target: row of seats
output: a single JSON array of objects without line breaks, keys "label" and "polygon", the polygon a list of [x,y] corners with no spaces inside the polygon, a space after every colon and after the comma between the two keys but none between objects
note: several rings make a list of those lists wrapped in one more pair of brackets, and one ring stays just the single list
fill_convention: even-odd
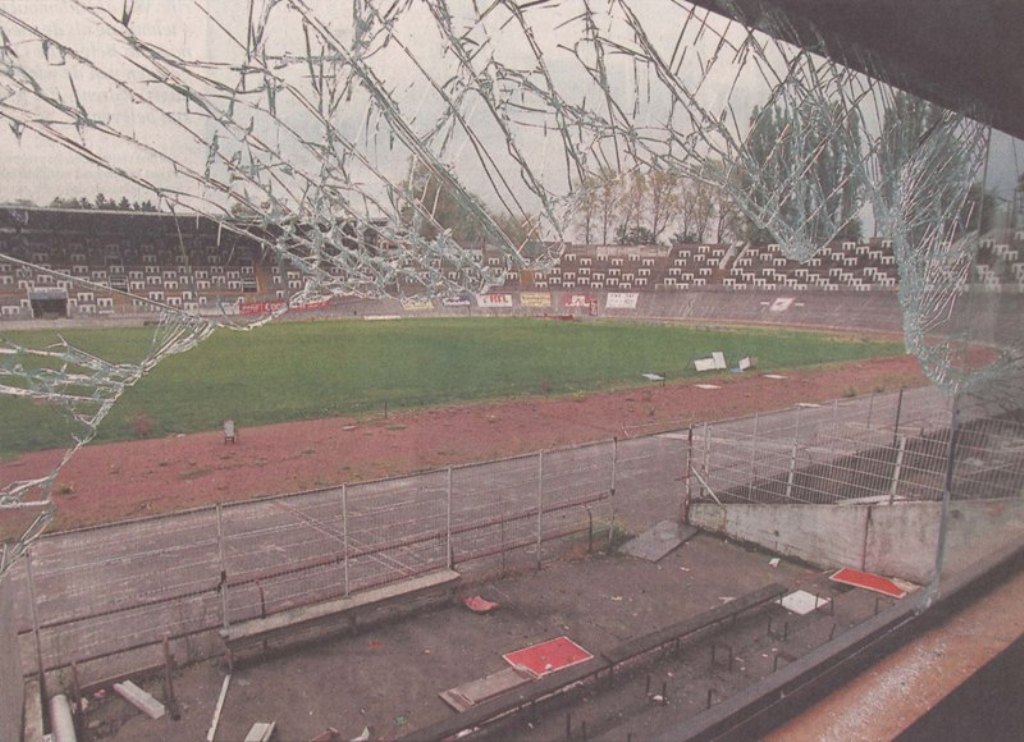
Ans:
[{"label": "row of seats", "polygon": [[[671,247],[568,247],[558,262],[547,271],[521,276],[513,271],[506,275],[507,288],[538,289],[586,289],[619,291],[678,290],[714,286],[737,290],[838,291],[896,290],[899,278],[891,240],[873,239],[863,243],[850,241],[831,243],[806,262],[797,262],[786,257],[778,244],[756,246],[684,245]],[[975,284],[995,290],[1009,288],[1024,291],[1024,234],[1023,230],[1002,236],[1004,241],[983,240],[974,268]],[[487,263],[498,267],[500,258],[491,254]]]},{"label": "row of seats", "polygon": [[[69,315],[156,311],[151,302],[196,311],[210,304],[258,302],[281,300],[304,287],[302,272],[267,258],[257,242],[234,236],[231,243],[219,245],[211,230],[199,230],[183,238],[164,229],[136,244],[125,234],[27,234],[0,230],[0,251],[22,262],[0,261],[0,314],[8,318],[33,317],[33,298],[64,297]],[[476,265],[504,276],[505,287],[512,290],[674,291],[705,287],[763,291],[857,291],[894,290],[898,284],[896,260],[889,240],[872,239],[866,242],[838,242],[825,246],[817,255],[802,264],[787,258],[779,245],[586,246],[569,246],[549,270],[519,272],[507,255],[487,247],[471,254]],[[974,268],[974,284],[995,290],[1015,289],[1024,292],[1024,234],[1024,230],[994,236],[981,242]],[[435,257],[428,263],[455,283],[462,277],[462,270]],[[330,273],[341,277],[341,266],[328,266]],[[413,266],[413,259],[407,255],[398,261]]]}]

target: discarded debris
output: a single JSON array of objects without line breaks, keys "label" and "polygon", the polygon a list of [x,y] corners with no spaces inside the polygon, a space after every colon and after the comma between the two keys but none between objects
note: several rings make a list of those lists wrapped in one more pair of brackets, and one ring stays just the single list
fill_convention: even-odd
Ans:
[{"label": "discarded debris", "polygon": [[536,678],[544,677],[552,672],[570,667],[592,659],[592,654],[565,636],[561,636],[554,639],[501,655],[512,667],[524,670]]},{"label": "discarded debris", "polygon": [[408,719],[406,715],[399,715],[394,718],[394,724],[397,726],[403,726],[408,723]]},{"label": "discarded debris", "polygon": [[473,706],[489,700],[505,692],[530,682],[533,678],[530,674],[511,666],[497,672],[441,692],[440,697],[449,705],[457,711],[462,712]]},{"label": "discarded debris", "polygon": [[349,738],[351,739],[347,742],[368,742],[371,736],[371,731],[368,726],[364,726],[364,730],[360,734],[353,738]]},{"label": "discarded debris", "polygon": [[216,705],[211,725],[206,736],[206,742],[213,742],[216,735],[216,733],[231,677],[230,673],[225,676],[219,696]]},{"label": "discarded debris", "polygon": [[338,742],[340,739],[340,735],[338,731],[332,727],[329,727],[321,733],[311,739],[310,742]]},{"label": "discarded debris", "polygon": [[773,568],[777,568],[780,563],[780,557],[776,557],[769,560],[769,565]]},{"label": "discarded debris", "polygon": [[879,575],[850,568],[842,568],[829,577],[833,581],[873,591],[889,597],[902,598],[906,596],[906,591],[902,589],[891,580]]},{"label": "discarded debris", "polygon": [[270,722],[255,722],[250,729],[245,738],[244,742],[269,742],[275,730],[276,721]]},{"label": "discarded debris", "polygon": [[712,384],[696,384],[695,386],[700,389],[707,390],[712,390],[719,389],[720,386]]},{"label": "discarded debris", "polygon": [[121,696],[140,711],[153,719],[158,719],[164,716],[166,711],[162,703],[130,681],[130,679],[120,683],[115,683],[112,688]]},{"label": "discarded debris", "polygon": [[464,597],[462,601],[467,608],[475,613],[482,614],[486,614],[491,612],[499,607],[498,602],[489,601],[478,595]]},{"label": "discarded debris", "polygon": [[50,698],[50,719],[53,732],[51,738],[60,742],[68,741],[72,742],[76,740],[74,723],[71,706],[65,694],[56,694]]},{"label": "discarded debris", "polygon": [[798,590],[782,597],[779,601],[780,605],[790,611],[799,615],[805,615],[823,606],[828,605],[830,598],[825,598],[808,592],[803,590]]}]

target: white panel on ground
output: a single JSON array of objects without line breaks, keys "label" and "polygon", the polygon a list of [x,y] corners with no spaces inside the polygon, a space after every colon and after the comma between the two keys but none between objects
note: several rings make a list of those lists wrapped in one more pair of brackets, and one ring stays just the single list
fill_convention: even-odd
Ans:
[{"label": "white panel on ground", "polygon": [[805,615],[829,603],[831,599],[818,596],[803,590],[798,590],[781,598],[779,602],[783,607],[790,611],[801,615]]}]

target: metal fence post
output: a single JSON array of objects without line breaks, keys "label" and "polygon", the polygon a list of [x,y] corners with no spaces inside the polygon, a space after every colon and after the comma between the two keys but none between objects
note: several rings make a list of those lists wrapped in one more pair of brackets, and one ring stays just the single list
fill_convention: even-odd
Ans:
[{"label": "metal fence post", "polygon": [[537,569],[541,569],[542,554],[541,556],[542,540],[543,493],[544,475],[544,455],[542,450],[538,455],[538,480],[537,503],[537,532],[536,536],[537,564]]},{"label": "metal fence post", "polygon": [[751,441],[750,476],[748,483],[748,500],[753,500],[753,486],[756,474],[756,452],[759,418],[758,412],[754,416],[753,431]]},{"label": "metal fence post", "polygon": [[230,624],[229,613],[228,594],[227,573],[225,559],[225,555],[222,512],[222,506],[219,502],[216,506],[216,517],[218,548],[218,555],[220,570],[220,584],[222,615],[222,626],[227,629]]},{"label": "metal fence post", "polygon": [[610,495],[611,517],[608,532],[608,548],[611,548],[613,542],[616,518],[616,507],[615,503],[617,479],[617,470],[618,450],[617,437],[613,437],[612,442],[611,480]]},{"label": "metal fence post", "polygon": [[708,424],[705,420],[703,424],[704,430],[704,440],[703,463],[703,472],[706,479],[710,478],[709,474],[710,470],[710,441]]},{"label": "metal fence post", "polygon": [[792,491],[795,479],[795,472],[797,455],[800,438],[800,425],[801,413],[802,407],[795,407],[794,426],[790,462],[785,494],[787,500],[792,499]]},{"label": "metal fence post", "polygon": [[786,485],[785,498],[789,501],[792,497],[792,491],[794,482],[797,453],[797,444],[794,438],[791,451],[790,462]]},{"label": "metal fence post", "polygon": [[834,399],[832,406],[832,417],[828,480],[822,493],[824,501],[834,502],[839,489],[835,480],[836,462],[839,452],[838,439],[839,441],[838,420],[838,399]]},{"label": "metal fence post", "polygon": [[506,537],[505,512],[502,491],[500,486],[497,491],[499,514],[499,534],[501,555],[500,553],[501,574],[503,577],[506,573]]},{"label": "metal fence post", "polygon": [[954,483],[958,429],[958,416],[959,396],[954,393],[952,401],[952,410],[950,420],[950,435],[941,505],[939,530],[933,578],[927,588],[926,607],[930,607],[937,596],[941,581],[941,575],[944,563],[952,487]]},{"label": "metal fence post", "polygon": [[902,465],[906,446],[906,436],[900,436],[890,485],[889,498],[889,505],[893,505],[896,492],[900,481]]},{"label": "metal fence post", "polygon": [[343,588],[345,597],[349,596],[350,590],[349,568],[350,556],[350,548],[348,522],[347,493],[347,484],[343,484],[341,492],[342,511],[343,551]]},{"label": "metal fence post", "polygon": [[692,478],[693,456],[693,429],[692,426],[688,428],[684,478],[683,501],[680,516],[680,523],[685,525],[688,521],[688,514],[692,497]]},{"label": "metal fence post", "polygon": [[900,426],[901,412],[904,393],[904,388],[901,387],[898,394],[895,416],[893,434],[893,448],[897,445]]},{"label": "metal fence post", "polygon": [[452,484],[453,470],[450,465],[447,469],[446,498],[446,563],[448,569],[453,569],[454,563],[452,541]]}]

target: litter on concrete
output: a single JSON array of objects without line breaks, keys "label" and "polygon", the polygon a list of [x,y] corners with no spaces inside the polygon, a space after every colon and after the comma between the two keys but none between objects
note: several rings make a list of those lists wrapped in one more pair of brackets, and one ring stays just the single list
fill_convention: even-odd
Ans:
[{"label": "litter on concrete", "polygon": [[906,595],[906,591],[902,589],[891,580],[879,575],[850,568],[842,568],[829,577],[833,581],[873,591],[897,599],[902,598]]},{"label": "litter on concrete", "polygon": [[275,730],[276,721],[270,722],[255,722],[250,729],[245,738],[244,742],[269,742]]},{"label": "litter on concrete", "polygon": [[821,607],[826,605],[830,602],[830,598],[825,598],[808,592],[803,590],[797,590],[782,597],[779,601],[780,605],[790,611],[799,615],[805,615]]},{"label": "litter on concrete", "polygon": [[120,683],[116,683],[112,686],[116,692],[140,711],[153,719],[158,719],[164,716],[166,712],[163,704],[148,693],[140,688],[129,680]]},{"label": "litter on concrete", "polygon": [[497,602],[490,601],[478,595],[464,597],[462,601],[467,608],[475,613],[482,614],[490,613],[500,606]]},{"label": "litter on concrete", "polygon": [[537,679],[554,672],[573,666],[592,659],[593,655],[567,637],[561,636],[550,640],[502,655],[505,660],[514,668],[524,670]]}]

